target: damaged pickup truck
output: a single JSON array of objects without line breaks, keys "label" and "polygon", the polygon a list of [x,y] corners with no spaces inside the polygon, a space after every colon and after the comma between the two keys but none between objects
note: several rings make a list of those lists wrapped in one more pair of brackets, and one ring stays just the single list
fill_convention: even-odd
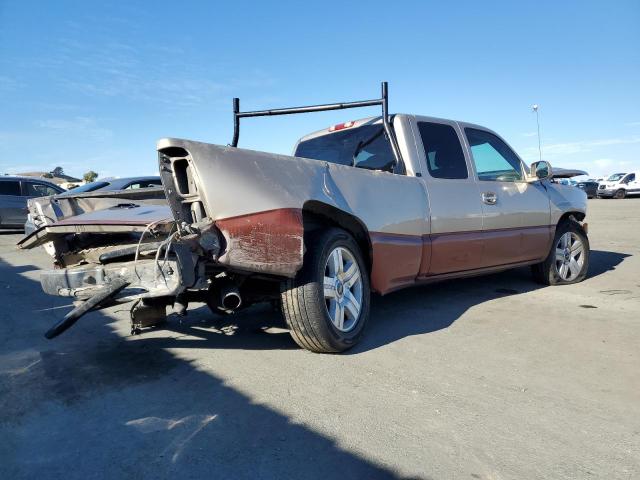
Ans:
[{"label": "damaged pickup truck", "polygon": [[[229,147],[166,137],[157,144],[163,191],[94,193],[31,200],[30,213],[38,228],[19,242],[21,249],[43,245],[54,258],[55,270],[43,272],[41,280],[45,293],[70,297],[78,302],[76,308],[45,334],[49,339],[57,336],[88,311],[115,302],[132,301],[131,316],[133,332],[162,321],[170,304],[178,314],[184,314],[190,302],[205,301],[215,312],[231,312],[257,302],[278,301],[293,338],[300,346],[315,352],[340,352],[360,341],[369,315],[371,293],[385,294],[401,288],[453,278],[484,274],[531,264],[536,280],[548,285],[572,284],[586,278],[590,251],[586,225],[586,194],[581,190],[552,182],[552,167],[543,160],[528,168],[504,140],[489,129],[468,123],[407,114],[388,115],[387,85],[383,82],[381,99],[241,113],[238,99],[234,99],[234,139]],[[241,118],[381,106],[382,116],[342,123],[300,138],[291,157],[237,148]]]}]

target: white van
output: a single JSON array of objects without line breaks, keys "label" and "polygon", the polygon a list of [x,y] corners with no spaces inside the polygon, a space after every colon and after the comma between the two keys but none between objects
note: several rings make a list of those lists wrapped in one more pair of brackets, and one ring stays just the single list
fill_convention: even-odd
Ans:
[{"label": "white van", "polygon": [[597,194],[598,197],[605,197],[621,199],[629,195],[640,195],[640,172],[633,172],[629,173],[616,173],[611,175],[604,181],[599,184]]}]

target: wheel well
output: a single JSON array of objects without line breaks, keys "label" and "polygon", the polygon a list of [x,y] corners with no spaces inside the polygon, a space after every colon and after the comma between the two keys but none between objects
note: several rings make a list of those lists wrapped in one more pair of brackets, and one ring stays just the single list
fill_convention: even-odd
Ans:
[{"label": "wheel well", "polygon": [[328,204],[316,201],[309,201],[304,204],[302,212],[304,228],[305,243],[310,232],[332,226],[342,228],[352,235],[360,248],[364,260],[370,272],[371,271],[372,259],[372,250],[371,243],[368,231],[360,219],[354,216]]},{"label": "wheel well", "polygon": [[585,213],[581,212],[573,211],[575,212],[567,212],[562,215],[559,220],[558,223],[559,224],[566,221],[570,220],[572,217],[576,220],[580,222],[583,221],[586,215]]}]

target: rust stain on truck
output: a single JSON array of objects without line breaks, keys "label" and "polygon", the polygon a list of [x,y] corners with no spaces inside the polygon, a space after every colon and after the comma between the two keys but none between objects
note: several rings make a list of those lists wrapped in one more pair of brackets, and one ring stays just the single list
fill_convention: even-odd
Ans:
[{"label": "rust stain on truck", "polygon": [[304,234],[302,214],[301,210],[291,208],[273,210],[218,220],[215,223],[226,239],[226,251],[219,259],[220,263],[228,265],[244,270],[267,273],[277,275],[293,276],[302,266],[304,251]]}]

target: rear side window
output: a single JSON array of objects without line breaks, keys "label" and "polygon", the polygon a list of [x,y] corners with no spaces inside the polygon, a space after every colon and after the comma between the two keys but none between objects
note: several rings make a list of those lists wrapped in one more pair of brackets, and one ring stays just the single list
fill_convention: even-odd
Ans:
[{"label": "rear side window", "polygon": [[83,185],[79,186],[72,189],[68,190],[68,192],[76,194],[77,193],[81,193],[94,191],[105,187],[110,184],[107,182],[93,182]]},{"label": "rear side window", "polygon": [[60,193],[59,191],[49,185],[37,183],[29,182],[25,182],[25,194],[28,196],[38,197],[54,195]]},{"label": "rear side window", "polygon": [[453,127],[442,124],[426,122],[418,122],[418,129],[424,145],[427,167],[431,177],[445,179],[464,179],[468,178],[468,173],[463,151],[457,134]]},{"label": "rear side window", "polygon": [[20,189],[20,185],[18,181],[0,181],[0,195],[7,195],[20,196],[21,194]]},{"label": "rear side window", "polygon": [[395,161],[390,144],[381,125],[367,125],[352,129],[348,129],[300,142],[294,155],[299,157],[315,159],[345,165],[374,170],[392,171]]},{"label": "rear side window", "polygon": [[134,189],[149,188],[154,187],[161,186],[161,181],[159,180],[145,180],[147,181],[136,182],[129,185],[124,189]]}]

